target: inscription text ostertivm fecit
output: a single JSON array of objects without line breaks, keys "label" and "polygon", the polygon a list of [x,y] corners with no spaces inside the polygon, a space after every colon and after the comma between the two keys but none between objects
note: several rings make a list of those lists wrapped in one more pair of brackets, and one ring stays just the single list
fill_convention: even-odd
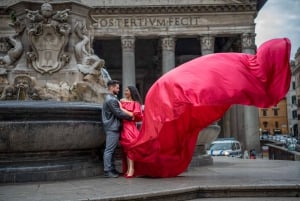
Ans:
[{"label": "inscription text ostertivm fecit", "polygon": [[194,16],[189,16],[167,17],[156,17],[158,16],[152,17],[147,16],[139,17],[121,17],[123,18],[117,17],[111,17],[109,18],[101,16],[92,16],[92,17],[94,21],[94,26],[98,28],[116,28],[137,27],[151,27],[156,26],[154,27],[176,26],[197,26],[202,24],[206,24],[206,19]]}]

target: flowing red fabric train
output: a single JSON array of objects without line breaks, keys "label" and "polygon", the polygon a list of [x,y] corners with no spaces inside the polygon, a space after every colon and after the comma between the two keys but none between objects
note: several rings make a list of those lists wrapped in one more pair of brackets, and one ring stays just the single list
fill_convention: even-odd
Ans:
[{"label": "flowing red fabric train", "polygon": [[144,119],[140,134],[131,149],[132,158],[135,160],[135,173],[141,175],[152,177],[174,177],[185,171],[191,161],[195,145],[199,131],[203,129],[215,121],[220,119],[232,104],[252,105],[259,107],[268,107],[276,105],[286,94],[289,88],[291,75],[289,63],[291,45],[289,39],[283,38],[270,40],[264,43],[258,50],[256,55],[240,53],[219,53],[203,56],[181,65],[165,74],[155,82],[148,92],[145,102]]}]

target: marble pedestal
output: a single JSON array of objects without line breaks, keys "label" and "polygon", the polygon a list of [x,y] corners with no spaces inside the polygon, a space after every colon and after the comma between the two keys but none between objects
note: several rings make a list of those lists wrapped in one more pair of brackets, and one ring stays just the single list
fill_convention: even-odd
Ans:
[{"label": "marble pedestal", "polygon": [[190,164],[190,167],[193,167],[205,165],[209,165],[213,164],[213,160],[211,156],[206,153],[207,147],[208,149],[209,144],[217,138],[219,134],[221,129],[219,125],[215,124],[211,124],[206,128],[201,131],[198,136],[197,142],[195,148],[194,154],[192,160]]}]

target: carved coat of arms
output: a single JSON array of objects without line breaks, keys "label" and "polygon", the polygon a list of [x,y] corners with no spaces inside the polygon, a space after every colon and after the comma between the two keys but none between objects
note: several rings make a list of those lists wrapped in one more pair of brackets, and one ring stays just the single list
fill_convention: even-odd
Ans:
[{"label": "carved coat of arms", "polygon": [[53,12],[52,6],[48,3],[44,3],[41,7],[41,11],[36,11],[26,10],[26,17],[29,22],[29,26],[27,29],[29,40],[32,50],[32,52],[27,52],[27,58],[28,64],[32,67],[37,71],[41,73],[52,73],[58,71],[63,67],[69,62],[69,56],[63,51],[68,42],[70,33],[71,27],[67,22],[70,10],[68,9],[61,11]]}]

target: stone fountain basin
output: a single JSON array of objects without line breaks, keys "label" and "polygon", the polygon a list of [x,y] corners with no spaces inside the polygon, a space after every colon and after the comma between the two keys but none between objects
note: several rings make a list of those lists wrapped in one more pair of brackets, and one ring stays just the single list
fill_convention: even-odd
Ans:
[{"label": "stone fountain basin", "polygon": [[101,105],[81,102],[60,102],[38,101],[0,101],[0,153],[17,152],[38,152],[45,151],[68,150],[73,150],[92,149],[101,147],[104,143],[105,137],[102,130],[101,117]]},{"label": "stone fountain basin", "polygon": [[102,129],[101,116],[101,105],[81,102],[31,101],[0,101],[0,183],[10,183],[40,181],[61,180],[95,176],[99,175],[103,173],[102,169],[101,150],[104,146],[105,136]]}]

